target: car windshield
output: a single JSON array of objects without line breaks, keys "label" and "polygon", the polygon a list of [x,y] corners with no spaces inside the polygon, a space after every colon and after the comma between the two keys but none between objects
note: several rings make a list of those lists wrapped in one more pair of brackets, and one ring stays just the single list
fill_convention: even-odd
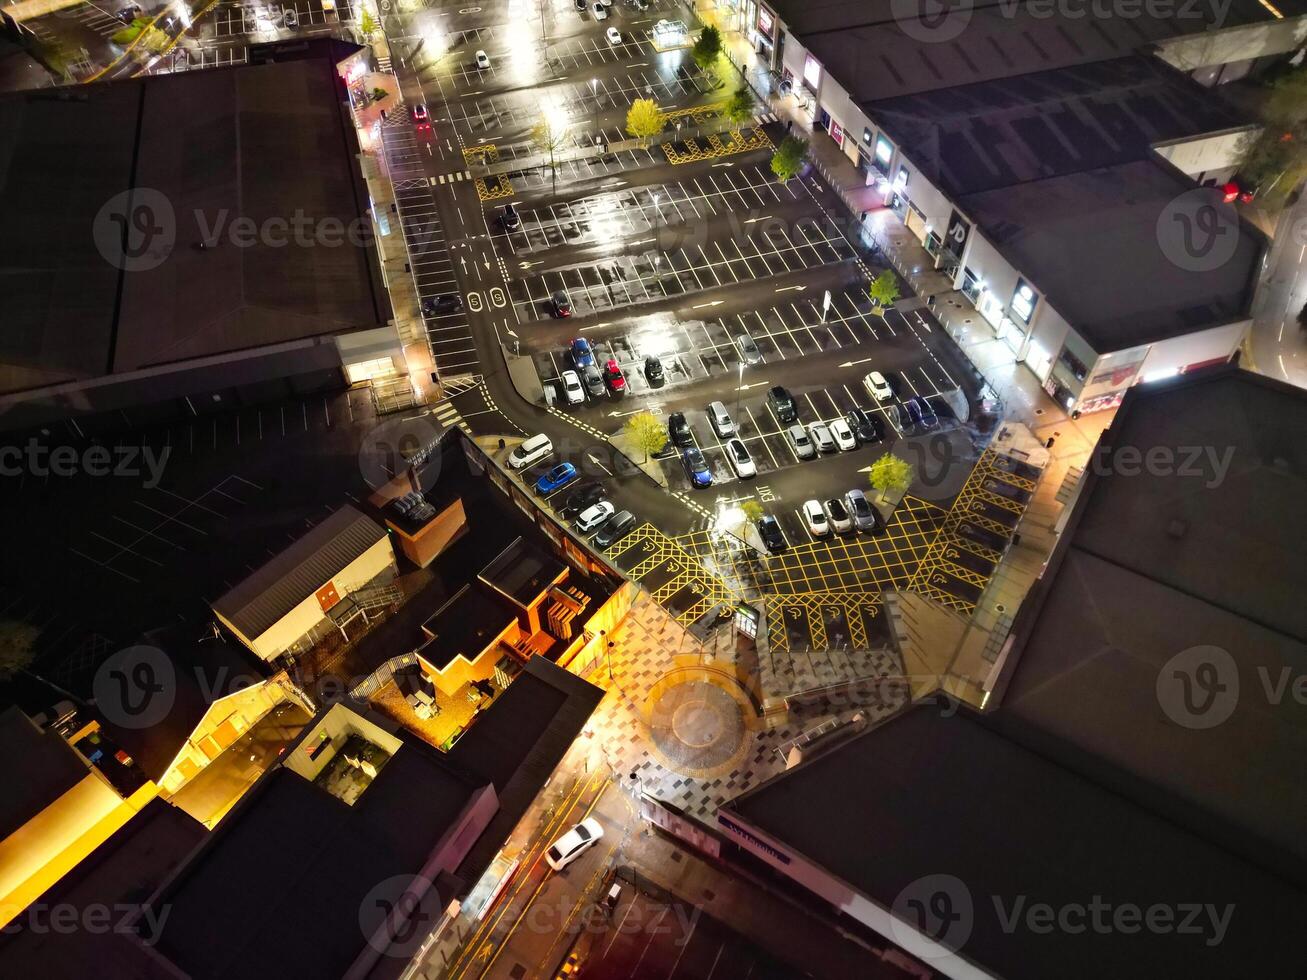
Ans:
[{"label": "car windshield", "polygon": [[809,441],[807,435],[803,433],[794,433],[795,442],[801,446],[806,445]]},{"label": "car windshield", "polygon": [[855,513],[859,516],[865,516],[869,511],[869,506],[864,497],[854,497],[852,500],[852,507]]},{"label": "car windshield", "polygon": [[587,828],[582,825],[578,825],[575,829],[575,832],[582,842],[589,840],[591,835]]},{"label": "car windshield", "polygon": [[735,443],[732,447],[737,459],[741,461],[746,461],[749,457],[747,450],[742,443]]},{"label": "car windshield", "polygon": [[549,857],[556,861],[561,860],[563,856],[557,846],[551,846],[548,851]]},{"label": "car windshield", "polygon": [[832,519],[841,520],[847,517],[847,513],[841,503],[837,500],[830,500],[827,505],[830,511]]}]

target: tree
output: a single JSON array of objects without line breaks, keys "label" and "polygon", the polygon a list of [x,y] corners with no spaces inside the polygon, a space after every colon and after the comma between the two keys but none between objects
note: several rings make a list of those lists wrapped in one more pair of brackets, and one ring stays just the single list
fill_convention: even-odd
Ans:
[{"label": "tree", "polygon": [[627,418],[624,429],[633,444],[645,453],[645,462],[648,462],[650,455],[663,449],[668,439],[666,430],[663,424],[653,413],[644,411]]},{"label": "tree", "polygon": [[667,114],[651,99],[637,99],[632,104],[628,112],[626,123],[626,129],[629,134],[644,141],[645,146],[665,128],[667,121]]},{"label": "tree", "polygon": [[1307,64],[1290,69],[1278,76],[1269,84],[1269,91],[1263,110],[1265,125],[1260,131],[1249,134],[1241,143],[1239,173],[1247,184],[1258,189],[1259,201],[1272,207],[1279,206],[1307,177]]},{"label": "tree", "polygon": [[888,269],[884,269],[871,284],[869,288],[869,296],[876,305],[878,313],[883,317],[888,307],[894,303],[901,294],[899,283],[894,273]]},{"label": "tree", "polygon": [[741,86],[734,94],[726,110],[727,117],[735,126],[737,132],[754,117],[755,101],[752,93],[747,86]]},{"label": "tree", "polygon": [[716,27],[706,26],[702,30],[692,50],[692,57],[701,71],[715,78],[715,68],[718,58],[722,55],[723,47],[720,32]]},{"label": "tree", "polygon": [[871,486],[883,495],[894,492],[903,493],[911,486],[914,476],[912,464],[890,453],[886,453],[874,462],[870,468],[869,479]]},{"label": "tree", "polygon": [[536,148],[549,155],[553,189],[553,193],[557,193],[556,153],[567,146],[568,132],[566,121],[557,115],[547,112],[531,131],[531,139]]},{"label": "tree", "polygon": [[801,171],[807,156],[808,146],[807,140],[793,136],[786,136],[779,147],[773,155],[771,162],[772,171],[782,183],[787,182]]},{"label": "tree", "polygon": [[33,659],[35,642],[39,635],[39,630],[26,623],[5,620],[0,622],[0,680],[6,680],[27,667]]},{"label": "tree", "polygon": [[755,522],[762,518],[765,512],[763,505],[758,500],[750,499],[745,501],[740,505],[742,511],[747,519],[751,522]]},{"label": "tree", "polygon": [[359,19],[359,29],[364,36],[369,38],[379,30],[379,24],[370,9],[364,8]]}]

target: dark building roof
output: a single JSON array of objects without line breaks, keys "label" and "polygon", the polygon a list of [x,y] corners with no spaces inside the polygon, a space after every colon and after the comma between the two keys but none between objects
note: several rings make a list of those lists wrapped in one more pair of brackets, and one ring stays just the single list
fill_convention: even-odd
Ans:
[{"label": "dark building roof", "polygon": [[[1272,22],[1276,16],[1256,0],[1233,0],[1228,10],[1202,3],[1184,8],[1189,16],[1151,16],[1147,9],[1134,8],[1134,17],[1122,6],[1120,16],[1110,16],[1112,8],[1081,3],[1057,5],[1028,0],[946,0],[951,13],[939,14],[937,6],[867,2],[863,0],[777,0],[768,5],[857,102],[911,94],[1120,57],[1172,38],[1199,33],[1210,27]],[[1303,12],[1301,0],[1276,4],[1289,16]],[[909,10],[919,15],[907,21]]]},{"label": "dark building roof", "polygon": [[[131,906],[139,906],[207,835],[205,828],[179,808],[156,798],[89,856],[79,863],[30,906],[32,918],[22,915],[0,932],[0,974],[10,977],[41,977],[47,980],[80,980],[92,972],[99,976],[154,980],[172,976],[122,933],[113,930],[122,927]],[[59,906],[78,910],[78,922],[91,923],[98,908],[109,910],[105,930],[82,928],[53,933],[48,927],[47,911]],[[144,919],[137,927],[142,938],[150,939],[156,920]]]},{"label": "dark building roof", "polygon": [[88,776],[91,772],[74,749],[55,731],[41,731],[20,709],[11,706],[0,713],[0,784],[6,788],[0,794],[0,842],[5,839]]},{"label": "dark building roof", "polygon": [[[1251,305],[1265,242],[1263,235],[1223,204],[1216,188],[1196,189],[1190,180],[1160,161],[1144,160],[1109,168],[1073,174],[967,195],[956,202],[995,246],[1100,355],[1246,318]],[[1180,235],[1167,235],[1164,222],[1176,226],[1175,200],[1185,193],[1207,194],[1224,216],[1222,233],[1236,236],[1229,259],[1212,268],[1187,268]]]},{"label": "dark building roof", "polygon": [[141,641],[164,651],[173,663],[172,703],[167,715],[156,723],[142,727],[122,727],[106,722],[105,727],[115,742],[127,750],[150,780],[159,781],[193,733],[213,702],[263,680],[265,675],[260,665],[245,650],[217,641],[199,643],[186,639],[179,630],[166,633],[151,633]]},{"label": "dark building roof", "polygon": [[431,747],[401,732],[402,744],[352,806],[283,766],[269,771],[217,828],[206,843],[151,904],[170,910],[158,947],[159,952],[196,980],[228,978],[341,977],[365,948],[366,938],[360,923],[361,904],[371,891],[393,876],[418,875],[436,845],[485,782],[458,769]]},{"label": "dark building roof", "polygon": [[[11,392],[384,325],[390,312],[367,222],[369,203],[355,157],[358,147],[344,105],[343,85],[330,56],[20,93],[0,97],[0,205],[6,216],[6,235],[0,238],[0,269],[4,270],[6,328],[0,338],[0,392]],[[102,255],[96,240],[114,242],[110,202],[132,188],[150,189],[162,232],[155,238],[160,264],[123,272]],[[355,244],[279,245],[261,235],[246,247],[227,235],[242,217],[263,228],[298,218],[363,229]],[[197,248],[209,234],[221,241],[215,248]]]},{"label": "dark building roof", "polygon": [[490,780],[495,787],[501,808],[457,871],[461,879],[473,883],[490,863],[513,827],[518,823],[584,727],[606,692],[539,656],[532,657],[510,685],[478,718],[450,750],[450,758],[457,764]]},{"label": "dark building roof", "polygon": [[[970,932],[943,933],[952,942],[966,935],[958,955],[994,975],[1016,980],[1184,977],[1193,980],[1298,975],[1300,958],[1289,938],[1307,909],[1307,895],[1282,880],[986,727],[964,712],[951,717],[931,705],[921,705],[733,800],[724,808],[812,860],[888,910],[915,880],[934,874],[954,875],[970,901]],[[1211,904],[1220,914],[1231,908],[1224,935],[1116,929],[1071,931],[1005,927],[1004,916],[1020,905],[1087,906],[1097,897],[1113,908]],[[963,914],[964,904],[953,895],[953,910]]]},{"label": "dark building roof", "polygon": [[1151,158],[1155,144],[1247,126],[1250,121],[1227,105],[1221,97],[1152,56],[1131,56],[866,103],[863,107],[908,152],[914,163],[935,187],[953,197]]},{"label": "dark building roof", "polygon": [[519,537],[502,552],[480,572],[479,578],[516,602],[519,606],[526,608],[541,597],[566,569],[565,564],[524,539]]},{"label": "dark building roof", "polygon": [[213,603],[213,608],[251,640],[255,639],[375,544],[387,537],[387,530],[370,517],[348,505],[337,510]]},{"label": "dark building roof", "polygon": [[[1303,709],[1288,690],[1277,703],[1268,690],[1307,671],[1307,611],[1300,584],[1307,580],[1307,515],[1307,392],[1242,370],[1222,369],[1133,389],[1102,439],[1117,460],[1134,451],[1170,453],[1184,469],[1176,473],[1087,473],[1075,511],[1050,564],[1017,616],[1010,667],[993,724],[1033,744],[1053,743],[1059,754],[1095,779],[1142,799],[1181,822],[1307,887],[1307,785],[1300,762],[1307,754]],[[1177,725],[1162,708],[1158,686],[1167,664],[1185,650],[1215,646],[1229,655],[1238,690],[1236,709],[1214,729]]]},{"label": "dark building roof", "polygon": [[[1307,540],[1307,392],[1226,366],[1132,389],[1100,443],[1106,451],[1086,473],[1069,522],[1044,573],[1018,611],[994,712],[946,718],[930,707],[918,708],[746,794],[726,807],[887,907],[910,881],[930,873],[959,876],[974,897],[975,928],[961,955],[1004,977],[1156,977],[1163,963],[1165,975],[1201,978],[1296,975],[1291,925],[1307,911],[1307,849],[1300,834],[1307,817],[1307,786],[1300,763],[1307,746],[1301,707],[1288,691],[1278,702],[1267,690],[1307,666],[1307,616],[1300,595],[1307,564],[1300,542]],[[994,916],[996,895],[1010,906],[1018,895],[1057,906],[1100,895],[1113,904],[1200,903],[1234,907],[1227,934],[1218,945],[1173,933],[1005,935]],[[1212,723],[1183,714],[1180,669],[1197,678],[1186,657],[1223,651],[1205,691],[1234,691]]]},{"label": "dark building roof", "polygon": [[474,582],[463,587],[422,624],[423,631],[431,637],[417,648],[418,654],[439,670],[443,670],[459,656],[470,662],[476,659],[494,639],[515,620],[516,614],[509,609],[506,603],[479,583]]}]

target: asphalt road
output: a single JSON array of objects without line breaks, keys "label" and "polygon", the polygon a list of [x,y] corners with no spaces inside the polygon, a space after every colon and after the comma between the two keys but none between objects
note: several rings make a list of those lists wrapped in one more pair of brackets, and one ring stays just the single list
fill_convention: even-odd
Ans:
[{"label": "asphalt road", "polygon": [[1294,206],[1281,214],[1266,262],[1250,341],[1254,366],[1262,373],[1307,388],[1307,331],[1299,326],[1297,316],[1307,303],[1307,196],[1303,196]]}]

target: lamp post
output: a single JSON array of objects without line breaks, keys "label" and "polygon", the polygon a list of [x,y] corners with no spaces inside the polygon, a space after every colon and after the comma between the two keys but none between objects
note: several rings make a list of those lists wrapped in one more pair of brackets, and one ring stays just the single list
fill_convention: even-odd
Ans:
[{"label": "lamp post", "polygon": [[743,376],[745,368],[745,363],[742,359],[739,364],[738,373],[736,408],[736,412],[734,417],[737,427],[739,423],[740,406],[743,384]]},{"label": "lamp post", "polygon": [[599,141],[599,123],[598,119],[599,113],[599,105],[597,97],[597,87],[598,83],[597,78],[592,78],[591,82],[592,88],[592,96],[594,100],[594,118],[595,140],[597,144]]}]

